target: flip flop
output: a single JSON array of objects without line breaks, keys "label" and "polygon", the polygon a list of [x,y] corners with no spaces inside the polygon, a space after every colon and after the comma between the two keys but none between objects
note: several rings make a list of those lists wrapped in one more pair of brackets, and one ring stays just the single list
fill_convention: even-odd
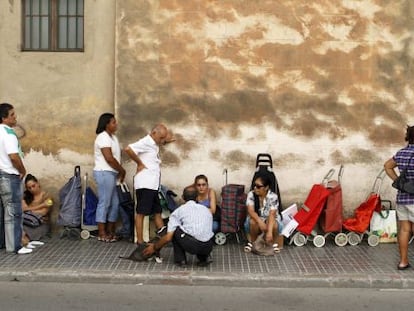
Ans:
[{"label": "flip flop", "polygon": [[407,265],[403,266],[398,265],[397,268],[399,270],[405,270],[412,267],[411,266],[409,263]]}]

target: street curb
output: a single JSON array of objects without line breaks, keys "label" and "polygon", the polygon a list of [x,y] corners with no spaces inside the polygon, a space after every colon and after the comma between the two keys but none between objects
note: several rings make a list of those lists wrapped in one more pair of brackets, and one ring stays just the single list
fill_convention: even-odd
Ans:
[{"label": "street curb", "polygon": [[47,282],[70,283],[92,283],[131,284],[172,285],[205,286],[254,287],[299,288],[311,287],[316,288],[365,288],[388,289],[414,289],[414,279],[405,278],[400,274],[382,275],[343,275],[339,276],[329,275],[287,275],[251,274],[239,273],[235,274],[227,273],[210,273],[189,271],[157,273],[135,273],[115,271],[72,270],[68,271],[43,269],[35,271],[0,271],[0,282],[18,281],[25,282]]}]

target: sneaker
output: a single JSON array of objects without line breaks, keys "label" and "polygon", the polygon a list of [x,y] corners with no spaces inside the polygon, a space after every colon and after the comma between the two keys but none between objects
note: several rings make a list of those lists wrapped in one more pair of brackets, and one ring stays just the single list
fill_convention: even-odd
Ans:
[{"label": "sneaker", "polygon": [[28,254],[32,252],[32,249],[26,248],[27,247],[24,247],[20,248],[17,252],[17,254]]},{"label": "sneaker", "polygon": [[212,262],[210,261],[204,260],[206,261],[199,261],[197,264],[198,267],[206,267]]},{"label": "sneaker", "polygon": [[34,241],[30,241],[29,244],[36,246],[41,246],[45,244],[44,242],[40,241],[32,240]]},{"label": "sneaker", "polygon": [[179,261],[175,262],[175,264],[177,267],[186,268],[187,266],[187,262],[185,261]]},{"label": "sneaker", "polygon": [[29,249],[34,249],[37,247],[34,245],[29,243],[24,246],[25,247]]}]

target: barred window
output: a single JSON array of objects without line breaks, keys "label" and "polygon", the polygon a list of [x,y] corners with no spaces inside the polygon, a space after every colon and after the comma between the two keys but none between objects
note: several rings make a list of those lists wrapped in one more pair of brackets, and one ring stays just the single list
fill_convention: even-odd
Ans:
[{"label": "barred window", "polygon": [[57,51],[68,52],[72,51],[76,52],[83,51],[84,47],[84,0],[23,0],[23,40],[22,49],[25,51]]}]

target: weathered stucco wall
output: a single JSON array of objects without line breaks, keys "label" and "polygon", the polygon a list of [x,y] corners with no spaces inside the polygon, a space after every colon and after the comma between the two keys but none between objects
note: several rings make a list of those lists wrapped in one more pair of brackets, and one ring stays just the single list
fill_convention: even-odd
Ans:
[{"label": "weathered stucco wall", "polygon": [[[42,185],[57,197],[57,192],[72,174],[74,165],[81,164],[83,172],[91,171],[93,163],[93,144],[97,119],[102,112],[114,110],[114,83],[115,1],[85,1],[85,52],[78,53],[21,52],[21,0],[2,0],[0,4],[0,102],[9,102],[15,106],[23,135],[21,142],[26,155],[25,160],[27,171],[40,178]],[[59,211],[55,207],[55,214]]]},{"label": "weathered stucco wall", "polygon": [[[145,134],[154,123],[165,122],[176,134],[177,142],[163,150],[163,182],[178,189],[191,182],[195,174],[206,173],[214,187],[219,188],[223,182],[223,168],[229,168],[229,182],[249,184],[253,173],[256,153],[267,152],[272,154],[285,203],[304,200],[312,184],[319,182],[331,167],[345,166],[343,181],[345,207],[351,211],[365,198],[385,160],[404,144],[405,124],[414,122],[413,58],[414,4],[407,0],[388,1],[384,0],[318,0],[252,1],[118,0],[117,4],[116,61],[116,98],[121,140],[126,144]],[[393,198],[394,193],[385,180],[384,195]]]},{"label": "weathered stucco wall", "polygon": [[[387,1],[383,0],[246,1],[170,0],[146,1],[142,0],[85,0],[85,53],[45,53],[21,52],[21,0],[0,1],[0,101],[6,101],[15,105],[23,135],[21,140],[26,156],[25,161],[28,171],[40,177],[43,186],[55,194],[72,174],[74,165],[81,164],[83,173],[91,173],[93,163],[92,148],[97,117],[103,112],[116,110],[120,124],[119,137],[123,146],[141,137],[157,122],[164,122],[176,133],[177,142],[163,149],[163,182],[178,192],[199,173],[207,174],[213,187],[219,190],[224,181],[223,170],[228,168],[229,182],[249,184],[253,173],[256,153],[271,152],[285,203],[304,200],[312,184],[319,182],[330,168],[345,164],[343,180],[345,207],[349,212],[364,199],[384,161],[404,144],[403,138],[405,123],[413,124],[413,58],[414,6],[410,0]],[[383,195],[393,200],[394,192],[386,179]],[[129,181],[135,168],[127,161]]]}]

